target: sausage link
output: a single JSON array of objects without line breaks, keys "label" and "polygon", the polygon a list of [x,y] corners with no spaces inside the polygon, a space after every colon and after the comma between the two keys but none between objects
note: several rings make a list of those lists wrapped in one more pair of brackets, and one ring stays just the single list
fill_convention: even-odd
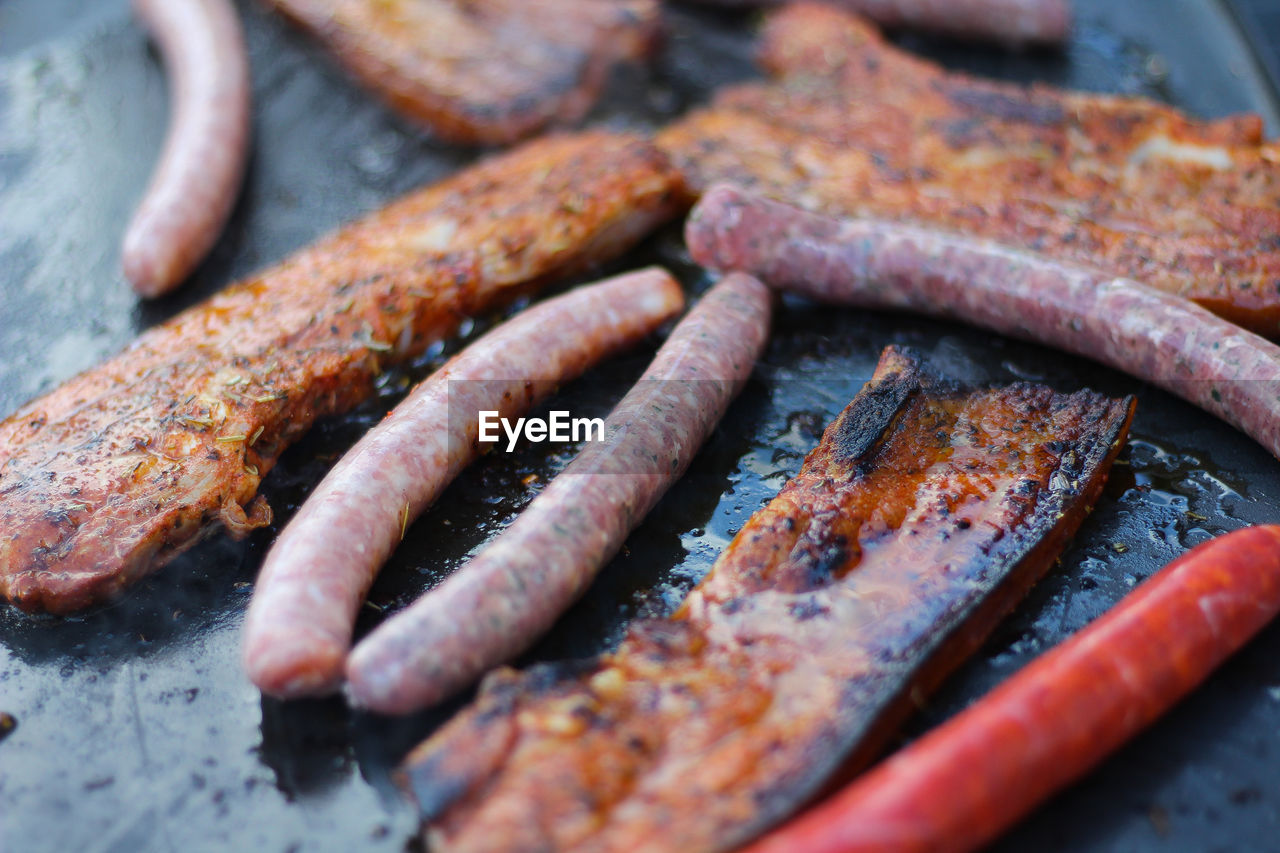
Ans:
[{"label": "sausage link", "polygon": [[799,849],[812,853],[959,853],[981,847],[1054,792],[1078,778],[1172,706],[1280,612],[1280,525],[1243,529],[1207,542],[1167,566],[1091,625],[1023,669],[976,704],[877,766],[830,800],[750,847],[746,853],[782,853]]},{"label": "sausage link", "polygon": [[768,336],[772,302],[766,287],[754,279],[738,273],[717,283],[673,332],[643,376],[606,419],[604,441],[590,444],[529,506],[512,525],[474,559],[410,607],[386,621],[352,651],[347,664],[348,689],[354,702],[384,713],[404,713],[438,702],[497,664],[525,650],[575,600],[672,483],[679,478],[749,376]]},{"label": "sausage link", "polygon": [[1071,8],[1069,0],[841,0],[841,5],[870,18],[887,27],[916,27],[963,37],[982,37],[1017,45],[1027,43],[1060,43],[1068,38],[1071,26]]},{"label": "sausage link", "polygon": [[1280,458],[1280,347],[1217,316],[1187,300],[1134,282],[978,239],[884,221],[831,219],[721,185],[706,193],[686,224],[686,241],[695,260],[711,269],[748,271],[774,287],[825,302],[876,309],[905,310],[958,320],[1088,357],[1166,389],[1235,426]]},{"label": "sausage link", "polygon": [[287,699],[331,692],[339,686],[358,611],[381,565],[399,543],[406,525],[424,511],[478,452],[478,412],[491,409],[506,418],[518,415],[601,359],[637,342],[683,309],[682,289],[665,271],[654,267],[573,291],[530,308],[470,345],[420,385],[334,466],[277,539],[262,568],[246,618],[243,660],[250,679],[266,693]]},{"label": "sausage link", "polygon": [[[1072,13],[1070,0],[836,0],[833,4],[865,16],[888,28],[906,27],[929,30],[963,38],[983,38],[1018,46],[1029,43],[1061,43],[1067,39],[1071,31]],[[701,0],[704,4],[726,6],[780,6],[784,0]]]},{"label": "sausage link", "polygon": [[231,0],[133,0],[133,10],[160,46],[170,79],[172,113],[161,158],[146,192],[125,233],[122,250],[122,270],[139,294],[152,298],[166,293],[186,278],[212,247],[229,217],[243,177],[249,144],[250,88],[249,62],[240,24]]}]

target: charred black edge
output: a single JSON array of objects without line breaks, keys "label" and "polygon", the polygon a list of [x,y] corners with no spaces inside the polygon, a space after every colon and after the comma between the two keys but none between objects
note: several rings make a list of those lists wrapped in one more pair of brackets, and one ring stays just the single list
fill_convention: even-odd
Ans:
[{"label": "charred black edge", "polygon": [[937,396],[953,395],[967,390],[965,386],[934,371],[921,354],[912,348],[890,345],[883,351],[872,378],[832,424],[830,437],[836,457],[854,463],[868,457],[909,401],[919,392]]},{"label": "charred black edge", "polygon": [[881,380],[874,379],[863,388],[848,407],[842,412],[834,426],[832,435],[834,451],[839,456],[852,462],[866,456],[880,440],[898,414],[919,389],[920,361],[912,351],[891,352],[887,349],[876,372],[880,373],[886,362],[896,355],[894,371]]},{"label": "charred black edge", "polygon": [[[554,692],[558,688],[596,670],[601,660],[600,656],[534,664],[521,672],[504,666],[486,676],[473,705],[474,715],[465,722],[470,728],[486,737],[494,736],[493,732],[483,732],[486,726],[515,712],[520,698]],[[417,807],[420,820],[426,824],[439,817],[482,782],[492,769],[468,763],[462,773],[450,767],[451,752],[429,751],[425,758],[418,759],[416,748],[401,763],[392,775],[393,782]]]},{"label": "charred black edge", "polygon": [[453,772],[446,766],[446,753],[436,753],[419,762],[403,765],[394,772],[393,781],[417,806],[420,820],[426,823],[443,814],[472,787],[472,780],[465,775]]},{"label": "charred black edge", "polygon": [[[420,743],[399,765],[392,773],[392,781],[417,807],[420,819],[424,824],[444,813],[478,784],[480,776],[487,775],[492,768],[478,767],[472,762],[459,770],[450,766],[450,752],[431,751],[423,758],[417,758],[423,747]],[[521,694],[522,680],[517,672],[507,667],[502,667],[487,676],[474,703],[479,706],[472,718],[460,721],[473,730],[479,731],[491,723],[514,713]],[[459,719],[456,714],[447,726],[455,724]]]},{"label": "charred black edge", "polygon": [[949,623],[944,630],[930,633],[929,640],[915,647],[918,665],[886,670],[885,677],[904,672],[901,688],[886,695],[866,717],[870,722],[864,729],[842,730],[839,720],[816,742],[814,753],[827,759],[816,771],[813,764],[788,782],[797,789],[810,791],[787,807],[760,802],[759,822],[739,842],[755,836],[759,831],[834,793],[885,752],[896,732],[918,706],[921,699],[932,692],[983,644],[1000,620],[1022,600],[1051,567],[1102,492],[1111,465],[1125,442],[1137,402],[1132,395],[1116,400],[1086,389],[1064,397],[1069,400],[1091,399],[1102,420],[1108,422],[1099,435],[1078,454],[1064,454],[1061,470],[1067,473],[1068,487],[1041,491],[1032,521],[1002,538],[985,557],[986,561],[1010,566],[999,579],[983,576],[981,590],[943,617]]}]

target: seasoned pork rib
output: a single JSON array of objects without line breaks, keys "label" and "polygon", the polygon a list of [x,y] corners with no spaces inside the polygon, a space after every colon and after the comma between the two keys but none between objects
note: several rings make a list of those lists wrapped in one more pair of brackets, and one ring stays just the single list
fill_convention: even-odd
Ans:
[{"label": "seasoned pork rib", "polygon": [[266,0],[323,41],[345,67],[399,111],[432,129],[442,139],[471,144],[504,144],[526,137],[554,123],[572,123],[582,118],[598,98],[612,68],[618,63],[643,58],[655,44],[660,21],[657,0]]},{"label": "seasoned pork rib", "polygon": [[761,56],[774,81],[728,88],[711,105],[667,129],[659,139],[699,192],[718,182],[730,182],[826,214],[897,219],[988,237],[1067,261],[1089,265],[1188,297],[1222,315],[1271,337],[1280,334],[1280,190],[1280,158],[1261,142],[1261,122],[1255,115],[1198,123],[1163,105],[1137,99],[1075,93],[991,82],[951,73],[892,47],[861,19],[823,6],[799,3],[768,18]]},{"label": "seasoned pork rib", "polygon": [[840,768],[854,768],[872,757],[917,696],[958,664],[1050,565],[1096,498],[1128,427],[1133,400],[1111,400],[1085,390],[1068,396],[1029,383],[974,391],[934,377],[911,355],[889,349],[870,383],[830,427],[795,479],[747,523],[673,618],[636,623],[615,653],[587,661],[491,674],[476,701],[408,757],[402,779],[423,809],[432,850],[715,851],[734,848],[802,805]]},{"label": "seasoned pork rib", "polygon": [[682,205],[680,181],[664,156],[641,138],[602,132],[540,140],[411,194],[142,335],[122,353],[26,405],[0,425],[0,593],[23,608],[64,612],[88,605],[163,564],[219,520],[235,536],[268,522],[271,512],[255,493],[280,453],[319,417],[347,410],[371,394],[375,378],[387,365],[407,359],[454,330],[462,319],[593,261],[615,257]]}]

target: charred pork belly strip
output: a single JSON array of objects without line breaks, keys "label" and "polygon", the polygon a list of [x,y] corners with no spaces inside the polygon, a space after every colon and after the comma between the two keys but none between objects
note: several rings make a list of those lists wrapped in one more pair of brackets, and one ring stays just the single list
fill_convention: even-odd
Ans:
[{"label": "charred pork belly strip", "polygon": [[971,652],[1053,561],[1101,491],[1110,463],[1126,435],[1133,404],[1084,391],[1067,395],[1031,383],[972,390],[930,374],[913,355],[890,348],[867,386],[829,428],[798,474],[733,540],[708,576],[671,618],[634,624],[617,652],[588,661],[493,673],[473,704],[408,757],[401,778],[424,812],[428,841],[444,850],[718,851],[737,847],[808,801],[838,771],[866,764],[909,710],[912,697],[931,688]]},{"label": "charred pork belly strip", "polygon": [[644,140],[628,135],[592,133],[541,140],[473,167],[439,184],[417,191],[142,335],[120,354],[22,407],[0,425],[0,592],[22,608],[64,612],[87,606],[162,565],[218,521],[236,537],[270,521],[269,508],[254,494],[281,452],[320,417],[348,410],[371,394],[375,377],[390,364],[406,360],[455,330],[460,320],[571,271],[621,253],[682,205],[680,180],[664,156]]},{"label": "charred pork belly strip", "polygon": [[857,18],[826,7],[798,3],[769,17],[761,56],[775,80],[726,89],[713,104],[667,129],[659,139],[699,193],[723,181],[829,215],[873,217],[947,228],[1033,250],[1062,261],[1085,264],[1186,297],[1246,327],[1274,337],[1280,330],[1280,244],[1280,158],[1261,142],[1261,123],[1255,115],[1198,123],[1169,108],[1139,99],[1073,93],[990,82],[950,73],[886,44],[875,30]]},{"label": "charred pork belly strip", "polygon": [[432,129],[441,139],[470,144],[506,144],[538,132],[550,124],[577,122],[596,101],[612,68],[619,63],[643,58],[655,44],[660,21],[657,0],[266,0],[271,5],[319,38],[348,70],[400,112]]}]

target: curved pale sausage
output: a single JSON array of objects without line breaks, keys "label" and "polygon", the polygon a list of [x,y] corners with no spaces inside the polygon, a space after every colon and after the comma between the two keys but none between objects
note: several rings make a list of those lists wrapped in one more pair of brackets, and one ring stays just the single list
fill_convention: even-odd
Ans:
[{"label": "curved pale sausage", "polygon": [[265,692],[283,698],[322,694],[338,688],[358,611],[380,567],[399,542],[407,525],[427,508],[478,452],[478,413],[488,409],[513,418],[598,361],[633,344],[679,313],[684,304],[680,286],[664,271],[654,267],[573,291],[528,309],[468,346],[419,386],[335,465],[279,536],[262,567],[246,620],[243,660],[251,680]]},{"label": "curved pale sausage", "polygon": [[740,273],[717,283],[672,333],[644,375],[606,419],[604,440],[590,444],[528,507],[514,523],[476,557],[410,607],[390,618],[353,649],[347,664],[348,689],[354,702],[383,713],[405,713],[442,700],[497,664],[528,648],[578,596],[674,481],[679,478],[749,376],[768,336],[772,298],[763,284]]},{"label": "curved pale sausage", "polygon": [[917,27],[968,38],[988,38],[1013,44],[1063,42],[1069,36],[1072,16],[1070,0],[842,0],[839,4],[890,27]]},{"label": "curved pale sausage", "polygon": [[1273,454],[1280,457],[1280,347],[1217,316],[1191,302],[1134,281],[1059,262],[980,239],[885,221],[831,219],[721,185],[706,193],[686,224],[686,240],[695,261],[714,269],[748,271],[774,287],[825,302],[869,308],[910,311],[954,319],[1091,358],[1159,386],[1214,414],[1252,437]]},{"label": "curved pale sausage", "polygon": [[248,58],[240,23],[231,0],[133,0],[134,11],[160,46],[170,80],[172,113],[163,151],[148,188],[125,233],[122,250],[123,271],[138,293],[149,298],[164,294],[183,281],[211,249],[229,217],[243,177],[249,144],[250,82]]},{"label": "curved pale sausage", "polygon": [[[929,30],[961,38],[988,39],[1017,46],[1029,43],[1060,43],[1067,39],[1071,31],[1072,13],[1070,0],[833,0],[832,4],[865,16],[886,27],[905,27]],[[779,6],[785,0],[701,0],[704,4],[726,6]]]}]

